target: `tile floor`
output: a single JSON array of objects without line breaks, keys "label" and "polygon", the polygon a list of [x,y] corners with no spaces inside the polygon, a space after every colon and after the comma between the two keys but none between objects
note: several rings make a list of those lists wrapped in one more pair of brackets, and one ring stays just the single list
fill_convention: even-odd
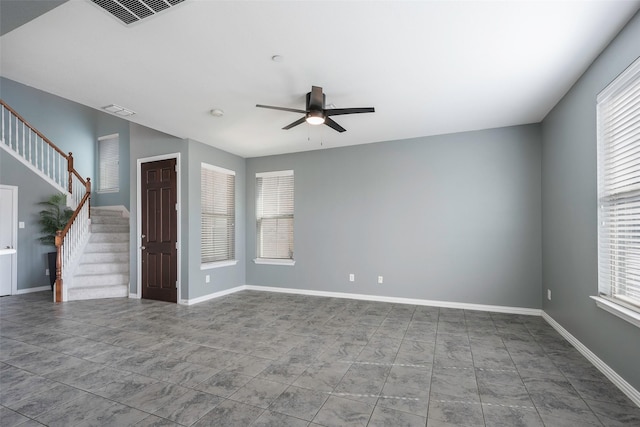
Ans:
[{"label": "tile floor", "polygon": [[250,291],[246,291],[189,307],[151,301],[116,299],[52,304],[50,292],[0,298],[0,425],[5,426],[72,426],[400,426],[640,426],[640,410],[540,317]]}]

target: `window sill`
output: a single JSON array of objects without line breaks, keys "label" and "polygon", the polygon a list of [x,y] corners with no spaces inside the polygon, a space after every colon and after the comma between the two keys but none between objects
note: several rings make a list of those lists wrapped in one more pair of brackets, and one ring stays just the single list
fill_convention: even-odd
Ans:
[{"label": "window sill", "polygon": [[261,258],[257,258],[253,260],[255,264],[272,265],[293,266],[295,265],[295,260],[291,259],[279,259]]},{"label": "window sill", "polygon": [[590,296],[596,303],[598,307],[640,328],[640,313],[630,309],[604,298],[597,296]]},{"label": "window sill", "polygon": [[224,260],[226,261],[222,261],[206,263],[201,264],[200,269],[201,270],[207,270],[211,269],[224,267],[229,266],[233,266],[237,264],[239,260]]},{"label": "window sill", "polygon": [[110,189],[98,190],[95,192],[99,194],[110,193],[118,193],[119,191],[119,189],[117,188],[115,189]]}]

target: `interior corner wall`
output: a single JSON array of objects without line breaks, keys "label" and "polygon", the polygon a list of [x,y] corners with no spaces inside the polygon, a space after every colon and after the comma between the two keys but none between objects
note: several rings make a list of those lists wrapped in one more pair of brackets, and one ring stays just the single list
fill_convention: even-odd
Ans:
[{"label": "interior corner wall", "polygon": [[[247,159],[247,284],[298,289],[526,308],[541,308],[541,138],[539,125],[519,126],[258,158]],[[258,265],[251,261],[256,257],[255,173],[294,169],[295,193],[294,248],[295,266]],[[347,281],[350,273],[355,274],[355,282]],[[377,284],[377,276],[383,276],[384,284]]]},{"label": "interior corner wall", "polygon": [[180,171],[180,216],[181,220],[180,255],[181,270],[180,275],[180,296],[183,300],[188,297],[189,272],[188,267],[189,245],[188,222],[189,217],[188,168],[188,141],[136,124],[131,122],[129,130],[130,139],[129,180],[131,184],[130,198],[129,202],[130,206],[130,292],[139,296],[141,291],[138,287],[138,280],[137,267],[139,251],[138,237],[141,233],[137,226],[137,217],[138,213],[137,202],[139,196],[138,191],[137,179],[138,159],[150,158],[156,156],[176,153],[180,153],[180,161],[179,165]]},{"label": "interior corner wall", "polygon": [[[203,163],[235,171],[235,208],[236,212],[235,233],[235,258],[239,262],[235,265],[201,270],[201,239],[192,237],[189,242],[189,288],[188,295],[189,299],[198,298],[245,284],[245,219],[246,215],[245,202],[245,189],[246,163],[244,158],[231,154],[196,141],[189,140],[189,158],[188,162],[189,200],[188,220],[186,232],[190,236],[201,236],[201,164]],[[206,283],[206,275],[210,276],[210,282]]]},{"label": "interior corner wall", "polygon": [[[637,362],[640,358],[640,329],[598,308],[589,296],[597,294],[598,285],[597,226],[597,156],[596,96],[640,55],[640,14],[633,18],[542,122],[542,157],[543,279],[544,311],[548,314],[635,388],[640,390],[640,373]],[[552,300],[546,300],[546,289],[551,290]]]}]

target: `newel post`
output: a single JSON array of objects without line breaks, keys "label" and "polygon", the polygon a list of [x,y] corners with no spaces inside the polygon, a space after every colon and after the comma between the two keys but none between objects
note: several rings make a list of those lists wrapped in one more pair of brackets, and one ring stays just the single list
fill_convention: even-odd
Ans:
[{"label": "newel post", "polygon": [[86,194],[89,194],[88,203],[88,216],[90,219],[91,215],[91,209],[90,211],[91,205],[91,182],[90,177],[87,177],[85,186]]},{"label": "newel post", "polygon": [[72,181],[72,172],[74,169],[74,161],[72,153],[73,152],[69,152],[69,154],[67,158],[68,180],[68,189],[69,193],[73,194]]},{"label": "newel post", "polygon": [[62,288],[63,284],[62,277],[62,230],[57,230],[55,238],[55,244],[57,252],[56,259],[56,269],[55,292],[55,302],[62,302]]}]

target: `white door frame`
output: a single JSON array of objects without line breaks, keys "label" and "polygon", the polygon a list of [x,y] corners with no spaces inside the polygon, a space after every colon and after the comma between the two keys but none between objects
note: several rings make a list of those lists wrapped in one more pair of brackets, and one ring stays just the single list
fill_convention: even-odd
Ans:
[{"label": "white door frame", "polygon": [[137,159],[137,165],[136,169],[137,179],[137,189],[136,204],[137,208],[136,217],[136,234],[135,238],[136,244],[135,249],[137,254],[136,277],[136,289],[135,294],[130,294],[130,298],[136,298],[140,299],[142,296],[141,286],[142,276],[142,257],[139,249],[142,245],[142,240],[140,231],[142,226],[141,185],[141,167],[143,163],[151,162],[169,159],[176,159],[176,188],[177,218],[177,303],[181,304],[181,245],[182,241],[181,236],[181,176],[180,172],[181,168],[180,157],[180,152],[172,153]]},{"label": "white door frame", "polygon": [[16,295],[18,292],[17,288],[17,250],[18,222],[18,187],[16,186],[0,184],[0,188],[10,190],[12,194],[12,230],[11,247],[16,250],[16,253],[11,255],[12,270],[11,285],[11,295]]}]

